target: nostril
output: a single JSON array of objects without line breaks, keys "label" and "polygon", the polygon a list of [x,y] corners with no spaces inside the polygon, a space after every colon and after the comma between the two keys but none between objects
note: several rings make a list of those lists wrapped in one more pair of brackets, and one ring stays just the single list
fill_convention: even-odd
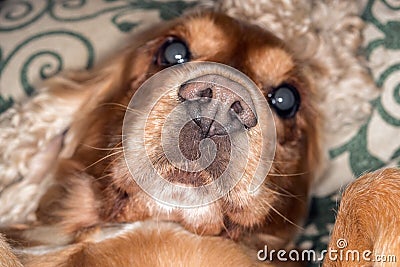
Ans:
[{"label": "nostril", "polygon": [[199,96],[202,97],[208,98],[212,98],[213,94],[213,92],[211,88],[207,88],[205,89],[201,91],[200,90]]},{"label": "nostril", "polygon": [[239,101],[235,101],[231,106],[231,108],[236,114],[240,114],[243,110],[243,108],[240,102]]},{"label": "nostril", "polygon": [[257,118],[253,115],[254,116],[250,116],[250,117],[245,119],[245,121],[244,126],[248,129],[249,129],[256,126],[258,122]]},{"label": "nostril", "polygon": [[203,83],[199,83],[195,82],[192,83],[188,83],[181,85],[181,86],[178,92],[178,97],[181,102],[183,102],[186,100],[200,100],[203,102],[207,102],[211,99],[213,98],[213,88]]},{"label": "nostril", "polygon": [[230,107],[230,110],[236,113],[236,117],[240,120],[241,124],[246,128],[244,129],[249,129],[257,125],[257,118],[255,114],[251,109],[251,108],[244,103],[239,101],[235,101]]},{"label": "nostril", "polygon": [[199,118],[194,118],[193,121],[197,126],[201,127],[201,119]]}]

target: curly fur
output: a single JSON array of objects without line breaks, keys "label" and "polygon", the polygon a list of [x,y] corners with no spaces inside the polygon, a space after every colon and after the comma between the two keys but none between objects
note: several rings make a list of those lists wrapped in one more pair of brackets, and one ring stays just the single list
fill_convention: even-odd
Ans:
[{"label": "curly fur", "polygon": [[[100,86],[104,84],[104,88],[108,88],[115,79],[106,79],[107,76],[111,76],[118,80],[119,74],[111,75],[113,71],[118,72],[118,66],[111,65],[98,72],[94,71],[91,77],[85,77],[86,81],[85,86],[78,85],[78,81],[70,79],[66,76],[60,76],[50,80],[46,86],[26,103],[16,105],[0,116],[0,123],[2,130],[0,134],[0,152],[0,171],[1,175],[0,184],[0,201],[2,205],[0,213],[0,224],[16,223],[36,219],[32,213],[37,207],[37,203],[42,195],[51,184],[48,177],[52,170],[52,165],[59,155],[63,145],[74,139],[75,129],[81,127],[79,118],[84,116],[92,111],[98,101],[102,101],[103,90],[96,90],[97,96],[93,95],[91,88],[95,86]],[[62,141],[62,136],[68,128],[70,133],[67,139]],[[72,152],[64,149],[60,156],[67,156]],[[51,88],[53,84],[57,84],[57,90],[49,92],[48,88]],[[64,147],[72,149],[77,144],[69,144]],[[97,79],[104,82],[96,83]],[[71,126],[72,121],[77,122]],[[82,94],[82,89],[87,92]],[[74,77],[78,79],[84,77]],[[43,162],[48,162],[44,166]]]}]

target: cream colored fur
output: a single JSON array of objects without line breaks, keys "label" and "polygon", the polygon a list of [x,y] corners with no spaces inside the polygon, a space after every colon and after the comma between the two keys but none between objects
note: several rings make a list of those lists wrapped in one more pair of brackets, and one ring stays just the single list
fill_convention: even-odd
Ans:
[{"label": "cream colored fur", "polygon": [[[0,163],[0,225],[5,225],[35,220],[34,212],[41,196],[51,184],[52,172],[59,157],[68,158],[76,145],[76,135],[80,133],[79,128],[88,126],[80,124],[80,119],[92,111],[106,94],[106,90],[119,78],[119,66],[113,64],[88,74],[84,72],[80,74],[87,80],[84,85],[67,78],[69,74],[51,79],[43,89],[25,103],[15,105],[0,117]],[[53,82],[57,84],[56,88],[52,86]],[[95,85],[97,90],[92,90]],[[74,76],[80,76],[76,72]]]}]

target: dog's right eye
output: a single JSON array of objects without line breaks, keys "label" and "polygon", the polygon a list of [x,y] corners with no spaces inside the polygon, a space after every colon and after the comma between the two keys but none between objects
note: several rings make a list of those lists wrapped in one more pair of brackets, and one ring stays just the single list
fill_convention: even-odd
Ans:
[{"label": "dog's right eye", "polygon": [[300,104],[300,95],[295,87],[287,84],[283,84],[278,87],[274,89],[274,91],[268,94],[269,102],[275,110],[278,115],[282,118],[292,118],[297,112],[299,108]]},{"label": "dog's right eye", "polygon": [[157,55],[156,59],[156,63],[161,66],[170,66],[186,62],[190,60],[190,52],[185,42],[175,37],[169,37],[160,48]]}]

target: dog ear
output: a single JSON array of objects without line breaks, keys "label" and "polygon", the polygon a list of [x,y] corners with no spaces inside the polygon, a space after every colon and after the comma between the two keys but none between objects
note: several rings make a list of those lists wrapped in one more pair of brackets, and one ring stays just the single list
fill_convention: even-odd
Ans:
[{"label": "dog ear", "polygon": [[[88,71],[73,71],[51,78],[37,94],[22,104],[17,104],[0,117],[1,132],[0,138],[0,181],[1,203],[25,203],[30,206],[34,205],[29,203],[37,203],[39,187],[42,188],[47,174],[51,172],[58,157],[63,157],[67,158],[72,155],[78,143],[83,129],[91,126],[83,125],[83,118],[114,95],[116,90],[121,90],[122,84],[127,81],[124,69],[127,64],[129,48],[109,61],[95,69]],[[1,206],[0,211],[0,223],[17,222],[26,219],[27,213],[35,208],[19,209],[10,205],[9,207]],[[6,197],[14,201],[6,201]],[[25,193],[14,195],[21,191]],[[24,199],[14,200],[20,197]]]},{"label": "dog ear", "polygon": [[58,77],[50,81],[50,88],[52,88],[51,96],[64,100],[64,106],[70,106],[68,115],[69,119],[67,123],[68,127],[63,131],[67,130],[64,140],[63,147],[61,154],[62,158],[68,158],[72,155],[76,148],[82,135],[89,126],[84,119],[98,107],[109,100],[122,89],[124,81],[128,79],[124,77],[126,61],[121,55],[94,70],[83,72],[69,72],[66,76]]},{"label": "dog ear", "polygon": [[[147,78],[161,69],[153,69],[153,64],[154,51],[162,39],[167,26],[173,23],[167,23],[162,27],[151,27],[135,37],[135,40],[124,49],[114,54],[109,60],[104,62],[96,68],[88,71],[73,71],[61,76],[57,76],[47,82],[47,87],[52,89],[48,93],[50,98],[60,99],[61,103],[65,107],[54,107],[54,112],[67,107],[66,115],[69,120],[65,123],[69,127],[64,127],[63,131],[68,130],[65,136],[61,156],[68,159],[74,152],[78,144],[89,125],[87,125],[89,115],[102,105],[112,104],[111,101],[118,102],[122,98],[132,95]],[[52,102],[49,98],[44,103]]]},{"label": "dog ear", "polygon": [[[59,158],[68,158],[72,156],[88,128],[90,130],[90,122],[87,118],[95,118],[94,111],[102,105],[113,102],[123,94],[130,95],[153,73],[160,69],[154,69],[153,59],[155,51],[166,32],[175,21],[161,26],[156,25],[145,30],[141,33],[124,49],[116,53],[110,58],[93,69],[66,72],[49,79],[34,96],[23,103],[16,104],[0,116],[0,203],[10,203],[0,207],[0,224],[5,224],[26,221],[27,217],[35,210],[40,197],[49,186],[51,174]],[[16,208],[15,202],[25,206]]]},{"label": "dog ear", "polygon": [[[23,222],[35,210],[41,194],[48,188],[51,174],[59,158],[71,158],[85,133],[90,127],[90,119],[96,116],[94,111],[102,105],[113,102],[119,97],[131,95],[156,69],[152,69],[154,52],[165,31],[173,23],[167,23],[161,27],[156,28],[152,27],[138,35],[129,45],[95,68],[90,70],[69,71],[56,76],[48,80],[38,92],[24,103],[17,104],[0,116],[0,164],[0,203],[10,203],[10,205],[0,207],[0,224]],[[15,207],[15,203],[19,203],[25,207]]]},{"label": "dog ear", "polygon": [[23,265],[19,262],[17,258],[13,253],[11,248],[7,243],[5,239],[4,239],[2,235],[0,235],[0,256],[1,254],[0,261],[0,266],[18,267],[22,267]]}]

